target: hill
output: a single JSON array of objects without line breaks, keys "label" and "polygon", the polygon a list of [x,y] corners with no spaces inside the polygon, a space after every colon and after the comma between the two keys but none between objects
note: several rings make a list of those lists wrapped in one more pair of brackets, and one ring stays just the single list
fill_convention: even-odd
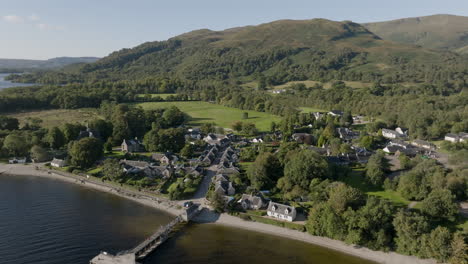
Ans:
[{"label": "hill", "polygon": [[91,63],[95,62],[100,58],[90,57],[59,57],[46,60],[35,60],[13,59],[0,59],[0,69],[16,69],[21,70],[42,69],[49,69],[60,68],[69,65],[79,63]]},{"label": "hill", "polygon": [[383,39],[401,43],[418,45],[426,48],[444,50],[453,50],[468,53],[468,17],[449,15],[434,15],[431,16],[407,18],[389,21],[362,24],[369,30]]},{"label": "hill", "polygon": [[401,44],[382,39],[361,25],[348,21],[339,22],[322,19],[310,20],[282,20],[259,25],[234,28],[221,31],[214,31],[206,29],[198,30],[177,36],[165,41],[148,42],[130,49],[122,49],[94,63],[65,70],[55,75],[50,73],[32,78],[28,76],[18,77],[37,82],[62,83],[79,80],[83,81],[122,80],[139,80],[150,77],[160,76],[171,77],[194,82],[229,82],[234,83],[265,79],[268,84],[274,85],[296,80],[313,80],[320,81],[341,80],[371,82],[382,81],[386,83],[405,82],[432,82],[436,78],[446,78],[437,73],[441,68],[445,71],[460,71],[466,67],[466,61],[453,53],[430,50],[412,45]]}]

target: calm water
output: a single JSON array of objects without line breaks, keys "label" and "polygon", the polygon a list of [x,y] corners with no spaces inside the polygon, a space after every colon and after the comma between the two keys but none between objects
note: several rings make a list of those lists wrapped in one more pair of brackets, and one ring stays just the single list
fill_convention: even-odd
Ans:
[{"label": "calm water", "polygon": [[31,86],[35,84],[14,83],[10,82],[11,81],[7,81],[3,78],[11,74],[8,74],[0,73],[0,90],[1,90],[5,88],[24,86]]},{"label": "calm water", "polygon": [[[77,264],[86,263],[101,250],[115,252],[133,247],[159,226],[170,221],[171,217],[164,213],[109,194],[102,193],[71,184],[53,180],[30,177],[0,176],[0,263],[31,264]],[[349,263],[371,263],[304,243],[263,234],[213,225],[196,225],[192,224],[167,241],[158,251],[147,259],[144,264],[169,263],[186,264],[227,263],[312,263],[316,264]]]}]

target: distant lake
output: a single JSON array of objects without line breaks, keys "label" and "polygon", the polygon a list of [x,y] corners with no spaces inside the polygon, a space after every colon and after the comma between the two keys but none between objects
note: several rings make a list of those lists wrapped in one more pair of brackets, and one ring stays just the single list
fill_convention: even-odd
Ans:
[{"label": "distant lake", "polygon": [[19,87],[32,86],[36,84],[15,83],[14,83],[10,81],[5,80],[5,76],[6,77],[11,74],[9,73],[0,73],[0,90],[5,89],[3,88]]}]

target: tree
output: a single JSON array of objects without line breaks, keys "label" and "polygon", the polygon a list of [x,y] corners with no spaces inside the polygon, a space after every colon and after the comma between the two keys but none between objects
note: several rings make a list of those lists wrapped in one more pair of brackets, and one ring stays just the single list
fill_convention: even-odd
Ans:
[{"label": "tree", "polygon": [[215,128],[216,124],[214,123],[205,123],[201,125],[200,129],[202,133],[206,134],[213,133],[215,132]]},{"label": "tree", "polygon": [[430,193],[426,199],[421,202],[421,211],[426,214],[436,218],[445,218],[453,221],[455,217],[459,211],[459,207],[454,196],[449,190],[443,189],[441,190],[435,190]]},{"label": "tree", "polygon": [[254,123],[244,123],[242,129],[242,133],[249,136],[253,136],[257,134],[258,133],[258,129],[256,127]]},{"label": "tree", "polygon": [[242,119],[248,119],[249,117],[249,116],[248,112],[243,112],[242,117]]},{"label": "tree", "polygon": [[270,132],[272,132],[272,133],[276,131],[278,126],[273,120],[270,124]]},{"label": "tree", "polygon": [[359,143],[360,147],[362,147],[368,149],[372,149],[374,144],[374,139],[373,137],[368,135],[365,135],[360,138]]},{"label": "tree", "polygon": [[166,151],[178,152],[184,147],[185,143],[185,134],[183,128],[170,128],[168,129],[153,129],[148,132],[145,136],[143,141],[145,148],[149,151],[161,151],[165,152]]},{"label": "tree", "polygon": [[313,206],[309,213],[309,216],[306,224],[307,230],[311,235],[328,237],[334,239],[340,240],[344,240],[346,236],[347,230],[345,221],[342,216],[334,211],[330,204],[322,202],[323,203],[318,203]]},{"label": "tree", "polygon": [[329,188],[329,197],[328,202],[336,212],[343,213],[348,207],[357,208],[358,206],[363,204],[364,200],[364,196],[359,190],[340,182],[334,182]]},{"label": "tree", "polygon": [[242,131],[243,123],[240,121],[237,121],[233,122],[231,126],[234,131],[238,132]]},{"label": "tree", "polygon": [[440,261],[445,262],[449,259],[452,253],[451,243],[452,241],[452,234],[448,229],[444,227],[439,226],[433,230],[432,230],[430,234],[424,236],[423,241],[422,253],[425,257],[432,258],[436,259]]},{"label": "tree", "polygon": [[397,213],[394,218],[393,223],[396,233],[395,244],[396,242],[396,251],[400,253],[405,254],[419,256],[421,255],[421,246],[424,234],[428,234],[430,231],[430,225],[427,219],[423,216],[415,212],[407,212],[402,210]]},{"label": "tree", "polygon": [[191,144],[186,144],[182,149],[181,148],[180,155],[186,158],[191,158],[194,154],[194,146]]},{"label": "tree", "polygon": [[278,159],[272,154],[268,152],[265,152],[258,155],[254,163],[248,168],[247,175],[253,187],[258,190],[268,189],[274,187],[277,181],[282,175],[282,167]]},{"label": "tree", "polygon": [[186,120],[186,115],[180,109],[175,106],[170,107],[164,111],[163,117],[165,121],[167,127],[176,127],[182,125]]},{"label": "tree", "polygon": [[84,130],[86,128],[85,127],[77,123],[73,124],[69,123],[66,123],[61,126],[61,130],[63,134],[65,139],[65,143],[69,143],[69,142],[77,139],[79,135],[80,131]]},{"label": "tree", "polygon": [[210,193],[208,199],[210,202],[210,204],[214,209],[217,213],[223,213],[225,208],[225,201],[223,196],[218,193],[214,191],[213,191],[211,192]]},{"label": "tree", "polygon": [[388,162],[385,157],[384,153],[380,152],[376,152],[378,153],[374,154],[370,157],[366,166],[366,173],[365,175],[367,180],[374,185],[378,186],[382,185],[385,179],[385,172],[388,168],[389,167]]},{"label": "tree", "polygon": [[27,155],[30,146],[28,142],[24,136],[20,134],[12,133],[14,134],[10,134],[4,139],[3,144],[3,148],[4,148],[8,151],[10,155],[19,156],[23,156]]},{"label": "tree", "polygon": [[411,159],[406,155],[402,153],[398,158],[400,163],[400,168],[403,169],[407,169],[411,168]]},{"label": "tree", "polygon": [[345,214],[348,231],[346,242],[365,246],[375,250],[389,250],[394,238],[394,230],[392,222],[395,212],[395,208],[389,201],[383,200],[373,196],[369,196],[364,206],[354,211],[349,209]]},{"label": "tree", "polygon": [[426,198],[432,189],[436,189],[442,187],[435,179],[442,179],[442,182],[445,177],[445,173],[442,167],[437,164],[435,160],[425,160],[414,167],[414,168],[407,172],[400,175],[397,190],[401,195],[407,199],[422,200]]},{"label": "tree", "polygon": [[466,234],[464,238],[464,235],[460,232],[458,232],[454,234],[453,239],[451,243],[452,254],[449,260],[449,263],[456,264],[467,264],[468,262],[468,248],[467,244],[465,241]]},{"label": "tree", "polygon": [[113,139],[110,137],[109,137],[106,142],[105,144],[104,142],[104,150],[109,153],[111,153],[113,149]]},{"label": "tree", "polygon": [[168,128],[170,129],[165,129],[159,130],[158,134],[159,136],[159,143],[157,149],[160,151],[165,151],[178,152],[184,147],[185,143],[185,132],[183,128]]},{"label": "tree", "polygon": [[100,140],[95,138],[91,138],[87,137],[80,140],[71,142],[69,146],[69,156],[71,157],[71,161],[72,165],[85,169],[91,167],[98,159],[102,157],[103,151],[103,146]]},{"label": "tree", "polygon": [[18,119],[10,117],[0,115],[0,130],[15,130],[19,129],[19,123]]},{"label": "tree", "polygon": [[52,149],[58,149],[65,145],[65,137],[61,130],[58,127],[54,127],[50,129],[49,130],[46,136],[46,141]]},{"label": "tree", "polygon": [[124,174],[120,164],[118,160],[116,159],[107,159],[103,162],[102,171],[102,175],[107,179],[114,181],[121,182],[123,179]]},{"label": "tree", "polygon": [[31,159],[37,162],[43,162],[49,159],[49,155],[47,151],[42,147],[37,145],[35,145],[30,149]]},{"label": "tree", "polygon": [[328,163],[321,155],[311,150],[302,150],[292,154],[290,159],[286,162],[284,170],[284,176],[278,182],[277,186],[287,198],[293,198],[308,193],[310,183],[314,178],[324,179],[328,177]]},{"label": "tree", "polygon": [[108,138],[112,136],[113,131],[113,127],[112,122],[101,119],[95,119],[90,122],[89,122],[88,126],[91,130],[96,131],[98,131],[101,138],[104,142],[107,141]]}]

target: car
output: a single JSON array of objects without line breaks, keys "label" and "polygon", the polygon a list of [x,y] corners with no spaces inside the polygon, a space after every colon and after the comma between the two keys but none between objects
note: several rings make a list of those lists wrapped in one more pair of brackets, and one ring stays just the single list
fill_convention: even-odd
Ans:
[{"label": "car", "polygon": [[189,202],[186,202],[182,205],[186,208],[188,208],[192,206],[193,204],[193,202],[191,201],[187,201]]}]

